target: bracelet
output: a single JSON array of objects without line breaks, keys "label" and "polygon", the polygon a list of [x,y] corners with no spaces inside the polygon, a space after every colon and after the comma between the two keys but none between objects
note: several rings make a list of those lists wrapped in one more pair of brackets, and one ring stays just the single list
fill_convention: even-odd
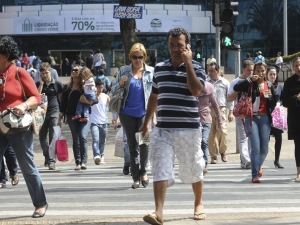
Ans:
[{"label": "bracelet", "polygon": [[26,110],[29,110],[29,107],[27,103],[25,101],[24,103],[26,106],[27,107]]}]

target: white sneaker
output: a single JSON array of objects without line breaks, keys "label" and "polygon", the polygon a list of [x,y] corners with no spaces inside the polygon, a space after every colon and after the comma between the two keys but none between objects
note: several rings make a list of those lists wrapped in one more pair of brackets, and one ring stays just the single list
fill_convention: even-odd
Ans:
[{"label": "white sneaker", "polygon": [[101,156],[100,161],[103,165],[104,163],[105,165],[104,156]]},{"label": "white sneaker", "polygon": [[100,160],[101,162],[100,156],[96,156],[95,158],[94,156],[94,161],[96,165],[100,165]]},{"label": "white sneaker", "polygon": [[249,162],[244,163],[246,164],[241,164],[241,168],[246,169],[250,169],[251,167],[251,162],[247,161]]}]

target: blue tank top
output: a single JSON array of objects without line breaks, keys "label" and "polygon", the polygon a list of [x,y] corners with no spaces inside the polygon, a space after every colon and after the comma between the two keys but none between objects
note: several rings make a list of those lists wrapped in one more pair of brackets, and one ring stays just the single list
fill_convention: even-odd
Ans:
[{"label": "blue tank top", "polygon": [[130,84],[129,91],[127,99],[125,103],[125,107],[124,108],[120,110],[120,113],[139,118],[144,116],[146,114],[145,105],[144,93],[143,84],[143,80],[141,79],[136,79],[132,77]]}]

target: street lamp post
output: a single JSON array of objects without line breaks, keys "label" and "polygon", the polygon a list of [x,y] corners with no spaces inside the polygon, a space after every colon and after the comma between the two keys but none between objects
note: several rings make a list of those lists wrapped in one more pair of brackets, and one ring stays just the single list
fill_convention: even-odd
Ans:
[{"label": "street lamp post", "polygon": [[288,29],[287,25],[288,27],[287,20],[287,0],[283,0],[283,28],[284,28],[283,33],[284,49],[284,55],[287,56],[288,54],[288,32],[287,27]]}]

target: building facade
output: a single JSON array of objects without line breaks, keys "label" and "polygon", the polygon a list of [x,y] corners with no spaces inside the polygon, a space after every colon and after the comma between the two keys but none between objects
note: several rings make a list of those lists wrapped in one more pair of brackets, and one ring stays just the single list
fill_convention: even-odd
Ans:
[{"label": "building facade", "polygon": [[[18,42],[20,51],[30,53],[34,51],[43,58],[49,50],[55,58],[59,68],[60,61],[63,55],[67,56],[72,61],[79,52],[83,61],[91,49],[100,48],[104,54],[108,65],[107,74],[111,73],[110,67],[118,67],[124,64],[125,58],[122,41],[119,30],[118,20],[113,18],[113,7],[120,2],[116,0],[5,0],[0,1],[2,12],[0,16],[1,35],[11,35]],[[146,46],[150,57],[156,57],[156,63],[169,57],[166,41],[166,33],[168,29],[177,25],[186,27],[191,32],[192,38],[192,48],[194,47],[197,39],[203,40],[203,48],[202,57],[207,58],[211,54],[215,54],[215,30],[211,23],[211,0],[139,0],[136,5],[143,7],[143,19],[137,19],[137,31],[138,40]],[[237,10],[240,14],[234,18],[235,28],[234,38],[241,47],[241,60],[249,51],[254,58],[256,51],[261,51],[266,58],[275,57],[278,51],[283,52],[283,0],[240,0]],[[300,50],[300,37],[299,33],[300,7],[297,0],[288,0],[288,53],[292,54]],[[227,72],[234,73],[235,63],[235,52],[221,48],[221,64],[227,68]],[[88,18],[91,20],[83,20]]]}]

